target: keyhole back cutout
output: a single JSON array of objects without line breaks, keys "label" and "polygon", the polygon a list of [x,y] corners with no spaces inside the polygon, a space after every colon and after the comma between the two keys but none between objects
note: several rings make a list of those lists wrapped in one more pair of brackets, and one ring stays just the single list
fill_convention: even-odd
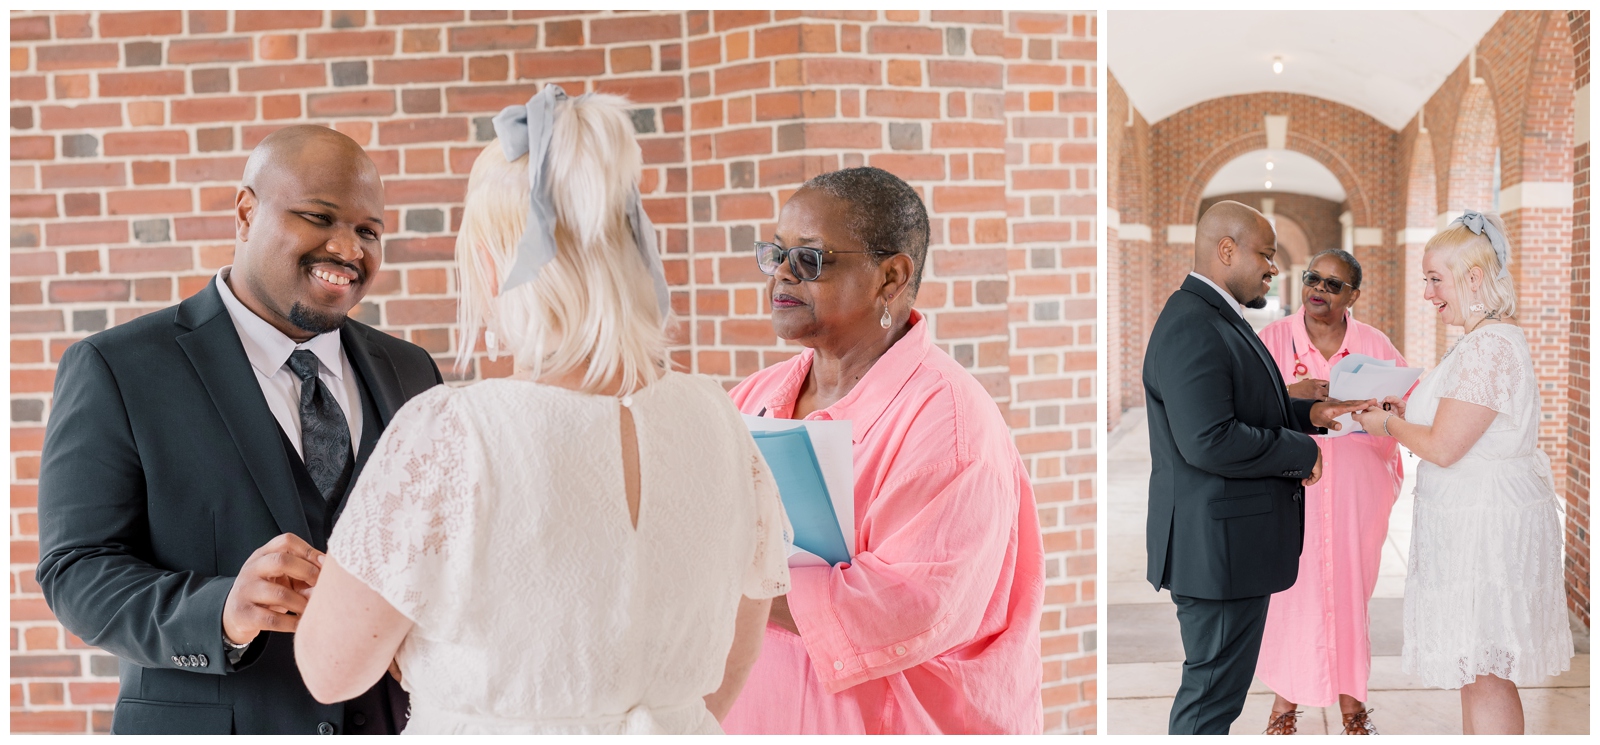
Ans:
[{"label": "keyhole back cutout", "polygon": [[627,507],[631,524],[634,530],[638,529],[640,505],[640,471],[638,442],[634,419],[629,406],[619,405],[620,425],[620,437]]}]

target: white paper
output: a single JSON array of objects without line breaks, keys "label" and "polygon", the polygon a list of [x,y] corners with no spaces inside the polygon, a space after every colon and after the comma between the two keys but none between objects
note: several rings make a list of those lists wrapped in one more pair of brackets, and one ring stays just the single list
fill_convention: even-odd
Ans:
[{"label": "white paper", "polygon": [[[1397,367],[1393,360],[1379,360],[1366,355],[1349,355],[1334,366],[1330,376],[1328,397],[1333,400],[1351,401],[1373,399],[1381,402],[1386,397],[1403,397],[1421,375],[1422,368]],[[1342,426],[1337,430],[1330,429],[1327,435],[1336,437],[1364,431],[1349,413],[1335,419]]]},{"label": "white paper", "polygon": [[[785,431],[804,425],[815,451],[848,552],[853,557],[856,552],[854,522],[854,494],[855,476],[853,464],[853,429],[851,420],[797,420],[760,417],[744,414],[743,419],[751,431]],[[825,560],[790,545],[789,566],[827,565]]]},{"label": "white paper", "polygon": [[787,566],[792,567],[816,566],[825,567],[832,566],[824,559],[803,549],[797,547],[790,544],[788,548],[788,557]]}]

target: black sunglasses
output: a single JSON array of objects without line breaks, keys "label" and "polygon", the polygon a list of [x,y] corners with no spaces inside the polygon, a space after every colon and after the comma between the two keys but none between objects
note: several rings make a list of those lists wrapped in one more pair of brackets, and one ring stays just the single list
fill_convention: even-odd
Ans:
[{"label": "black sunglasses", "polygon": [[1302,272],[1301,279],[1303,284],[1308,287],[1315,287],[1319,285],[1331,294],[1340,295],[1347,286],[1354,286],[1342,280],[1332,277],[1323,277],[1310,270]]},{"label": "black sunglasses", "polygon": [[822,254],[890,254],[894,252],[871,251],[840,251],[801,246],[786,249],[774,243],[757,241],[755,245],[759,268],[762,273],[770,276],[775,274],[780,266],[787,260],[791,271],[796,277],[804,281],[815,281],[820,277],[822,266]]}]

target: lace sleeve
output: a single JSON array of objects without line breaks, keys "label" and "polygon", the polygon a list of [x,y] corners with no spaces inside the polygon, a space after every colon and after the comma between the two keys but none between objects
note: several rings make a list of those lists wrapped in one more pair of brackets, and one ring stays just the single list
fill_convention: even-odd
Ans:
[{"label": "lace sleeve", "polygon": [[412,399],[397,412],[370,456],[329,539],[329,554],[346,570],[373,589],[421,628],[447,625],[467,594],[474,543],[478,450],[463,413],[459,411],[450,388],[438,386]]},{"label": "lace sleeve", "polygon": [[787,542],[792,532],[773,477],[753,440],[746,436],[750,461],[750,470],[753,483],[753,494],[757,507],[754,528],[756,539],[754,554],[744,576],[742,594],[752,599],[768,598],[786,594],[789,589],[789,574],[787,564]]},{"label": "lace sleeve", "polygon": [[1456,351],[1460,357],[1449,371],[1441,387],[1441,398],[1449,398],[1486,407],[1503,414],[1511,414],[1516,393],[1525,383],[1525,367],[1517,346],[1513,341],[1497,334],[1483,331],[1474,338],[1464,339]]}]

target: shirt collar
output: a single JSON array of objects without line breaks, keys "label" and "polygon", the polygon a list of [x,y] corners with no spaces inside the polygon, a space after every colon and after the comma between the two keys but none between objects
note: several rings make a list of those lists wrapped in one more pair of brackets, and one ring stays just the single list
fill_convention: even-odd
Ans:
[{"label": "shirt collar", "polygon": [[[847,396],[831,406],[813,413],[809,418],[852,421],[852,439],[859,444],[926,357],[930,346],[927,327],[922,314],[913,309],[909,319],[910,327],[904,336],[887,350],[872,366]],[[815,352],[809,348],[803,350],[766,402],[766,407],[775,417],[792,417],[799,390],[810,371]]]},{"label": "shirt collar", "polygon": [[323,368],[337,379],[342,380],[344,368],[341,359],[342,346],[338,330],[320,334],[303,343],[297,343],[246,307],[231,290],[227,280],[231,269],[231,265],[219,269],[216,284],[219,294],[234,324],[251,365],[259,373],[269,378],[283,368],[292,353],[298,349],[308,349],[317,356]]},{"label": "shirt collar", "polygon": [[1235,310],[1238,314],[1240,318],[1244,318],[1244,309],[1230,293],[1207,277],[1195,272],[1191,272],[1189,276],[1199,279],[1219,293]]},{"label": "shirt collar", "polygon": [[[1295,320],[1290,325],[1291,334],[1294,344],[1294,350],[1297,356],[1309,352],[1321,359],[1321,352],[1311,341],[1306,327],[1305,306],[1302,304],[1291,317]],[[1354,328],[1355,321],[1348,308],[1345,312],[1347,330],[1339,352],[1325,361],[1332,363],[1349,354]]]}]

